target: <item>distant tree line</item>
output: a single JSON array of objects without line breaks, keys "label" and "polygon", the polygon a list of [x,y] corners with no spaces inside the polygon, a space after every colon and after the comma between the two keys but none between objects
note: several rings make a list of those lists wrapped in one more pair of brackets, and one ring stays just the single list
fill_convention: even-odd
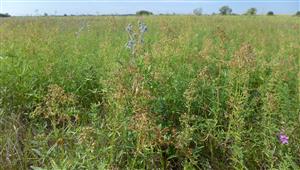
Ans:
[{"label": "distant tree line", "polygon": [[10,17],[12,16],[7,13],[0,13],[0,17]]},{"label": "distant tree line", "polygon": [[[63,17],[70,16],[132,16],[136,15],[140,16],[147,15],[155,15],[150,11],[145,10],[142,10],[138,11],[134,14],[106,14],[98,15],[100,14],[95,15],[91,14],[82,14],[76,15],[72,14],[68,15],[69,14],[57,15],[48,15],[48,13],[44,13],[43,16],[47,17],[48,16],[65,16]],[[222,6],[219,10],[219,15],[240,15],[232,12],[234,11],[228,6]],[[257,9],[255,8],[250,8],[242,15],[256,15],[257,13]],[[202,9],[203,8],[197,8],[193,10],[193,14],[199,16],[203,15],[203,14]],[[11,17],[11,15],[7,13],[0,13],[0,17]],[[275,15],[273,11],[269,11],[265,14],[268,16],[272,16]],[[180,14],[173,13],[171,14],[157,14],[160,15],[178,15]],[[293,15],[296,16],[300,16],[300,11],[298,11]],[[216,15],[218,14],[213,12],[211,15]],[[204,14],[204,15],[208,15],[209,14]]]},{"label": "distant tree line", "polygon": [[149,11],[145,10],[139,10],[141,11],[137,11],[136,14],[137,15],[153,15],[153,13]]},{"label": "distant tree line", "polygon": [[220,14],[223,15],[231,15],[232,13],[232,9],[228,6],[222,6],[219,10]]},{"label": "distant tree line", "polygon": [[193,13],[196,15],[202,15],[202,8],[198,8],[194,9]]},{"label": "distant tree line", "polygon": [[98,15],[92,14],[76,14],[78,15],[73,14],[67,15],[69,14],[57,15],[48,15],[48,13],[44,13],[43,17],[44,15],[45,17],[50,16],[65,16],[63,17],[70,16],[129,16],[140,15],[138,16],[147,15],[152,15],[154,14],[150,11],[144,10],[139,10],[141,11],[137,11],[136,14],[101,14],[103,15],[97,14]]},{"label": "distant tree line", "polygon": [[[219,15],[240,15],[232,12],[234,11],[228,6],[222,6],[219,10]],[[243,14],[246,15],[256,15],[257,13],[257,9],[255,8],[250,8]],[[193,14],[199,16],[199,15],[203,15],[202,10],[201,8],[197,8],[193,10]],[[266,14],[266,15],[271,16],[275,15],[273,11],[268,11]],[[300,11],[297,11],[295,15],[296,16],[300,16]],[[212,13],[211,15],[216,15],[216,13]]]},{"label": "distant tree line", "polygon": [[273,16],[274,14],[274,12],[272,11],[270,11],[266,14],[269,16]]},{"label": "distant tree line", "polygon": [[246,15],[256,15],[257,11],[257,9],[255,8],[250,8],[250,10],[249,8],[245,14]]}]

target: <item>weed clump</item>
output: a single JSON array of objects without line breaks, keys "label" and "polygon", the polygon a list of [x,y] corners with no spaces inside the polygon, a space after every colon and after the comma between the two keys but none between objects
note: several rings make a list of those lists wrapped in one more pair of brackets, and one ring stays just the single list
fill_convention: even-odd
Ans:
[{"label": "weed clump", "polygon": [[44,98],[42,101],[31,114],[31,118],[35,119],[44,120],[42,119],[52,123],[47,126],[55,126],[67,124],[70,120],[76,121],[79,117],[78,112],[75,107],[77,102],[75,96],[71,94],[67,94],[60,86],[56,85],[50,85],[48,88],[48,93]]}]

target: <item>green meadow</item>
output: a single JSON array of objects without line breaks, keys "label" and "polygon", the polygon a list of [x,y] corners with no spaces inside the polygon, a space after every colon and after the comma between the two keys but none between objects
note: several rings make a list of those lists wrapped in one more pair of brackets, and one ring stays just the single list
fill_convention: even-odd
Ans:
[{"label": "green meadow", "polygon": [[[284,170],[300,168],[300,99],[299,95],[300,30],[300,17],[286,16],[151,16],[137,17],[105,16],[101,17],[14,17],[0,19],[0,169],[31,169],[35,170],[52,169],[91,169],[186,169],[210,169],[214,170],[237,169],[275,169]],[[130,38],[126,28],[131,23],[134,36],[141,37],[138,26],[139,21],[147,24],[147,30],[143,35],[143,42],[136,41],[133,49],[128,49],[126,45]],[[282,134],[288,137],[288,143],[281,141]]]}]

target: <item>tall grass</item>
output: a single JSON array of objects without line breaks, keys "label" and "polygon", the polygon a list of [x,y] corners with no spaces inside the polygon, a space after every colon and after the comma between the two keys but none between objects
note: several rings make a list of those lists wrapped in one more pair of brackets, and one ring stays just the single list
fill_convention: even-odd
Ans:
[{"label": "tall grass", "polygon": [[[299,169],[300,165],[299,50],[300,46],[299,33],[300,24],[297,18],[284,16],[270,17],[249,17],[245,16],[233,17],[212,16],[208,17],[182,16],[150,16],[141,18],[133,17],[37,17],[1,19],[0,24],[0,159],[1,169],[184,169]],[[139,19],[148,25],[148,30],[144,35],[144,42],[134,55],[126,47],[128,36],[125,29],[128,24],[137,25]],[[289,144],[282,144],[277,137],[281,132],[289,137]],[[130,61],[135,57],[135,62]]]}]

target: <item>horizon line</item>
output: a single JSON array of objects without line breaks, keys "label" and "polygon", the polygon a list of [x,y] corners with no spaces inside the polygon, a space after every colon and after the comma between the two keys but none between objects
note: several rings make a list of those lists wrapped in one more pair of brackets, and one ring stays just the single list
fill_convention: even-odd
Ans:
[{"label": "horizon line", "polygon": [[85,1],[81,0],[61,0],[63,1],[53,0],[54,1],[48,0],[43,1],[41,0],[0,0],[3,3],[70,3],[68,2],[75,3],[198,3],[202,2],[207,3],[220,3],[224,2],[243,3],[247,3],[251,2],[260,3],[273,3],[292,2],[298,2],[299,4],[299,0],[285,0],[287,1],[281,0],[242,0],[244,1],[238,0],[221,1],[215,0],[169,0],[159,0],[161,1],[155,0],[122,0],[89,0]]}]

